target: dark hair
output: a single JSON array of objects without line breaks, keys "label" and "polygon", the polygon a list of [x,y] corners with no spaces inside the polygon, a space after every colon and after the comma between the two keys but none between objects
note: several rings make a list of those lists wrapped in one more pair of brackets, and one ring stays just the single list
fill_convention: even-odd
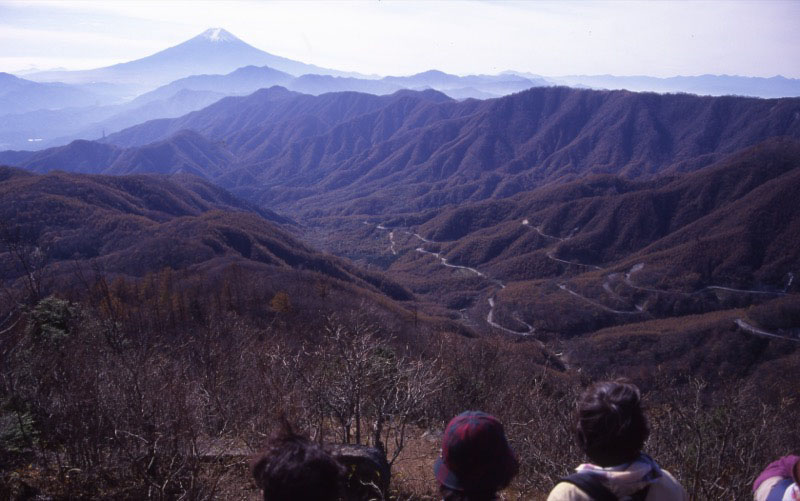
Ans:
[{"label": "dark hair", "polygon": [[333,501],[340,498],[341,484],[345,469],[317,444],[285,427],[268,445],[265,451],[251,462],[251,471],[256,483],[263,491],[263,501],[286,501],[302,499],[312,501]]},{"label": "dark hair", "polygon": [[578,444],[591,461],[600,466],[612,466],[630,462],[636,459],[649,435],[649,427],[640,403],[641,397],[638,387],[625,381],[597,382],[585,390],[578,402],[577,408],[576,435]]},{"label": "dark hair", "polygon": [[440,484],[439,488],[443,501],[494,501],[498,498],[496,492],[494,489],[484,492],[464,492],[455,490]]}]

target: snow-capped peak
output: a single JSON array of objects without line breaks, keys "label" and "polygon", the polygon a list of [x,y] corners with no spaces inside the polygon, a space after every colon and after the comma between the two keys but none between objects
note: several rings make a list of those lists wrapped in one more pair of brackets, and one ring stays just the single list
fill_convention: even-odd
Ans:
[{"label": "snow-capped peak", "polygon": [[222,28],[210,28],[202,33],[201,37],[213,42],[220,42],[233,41],[237,40],[236,37]]}]

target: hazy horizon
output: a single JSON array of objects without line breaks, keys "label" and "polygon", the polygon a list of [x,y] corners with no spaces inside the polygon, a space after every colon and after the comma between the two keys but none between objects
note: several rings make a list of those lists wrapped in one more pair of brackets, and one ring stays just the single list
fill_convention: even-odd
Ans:
[{"label": "hazy horizon", "polygon": [[434,69],[456,74],[494,74],[509,70],[550,76],[581,75],[655,76],[660,77],[720,74],[748,76],[800,78],[799,40],[800,2],[488,2],[484,1],[408,2],[385,1],[377,2],[204,2],[200,4],[179,1],[155,2],[59,2],[1,1],[0,11],[0,71],[19,72],[32,68],[90,69],[141,58],[180,43],[212,27],[222,27],[252,46],[276,55],[332,69],[379,75],[407,75]]}]

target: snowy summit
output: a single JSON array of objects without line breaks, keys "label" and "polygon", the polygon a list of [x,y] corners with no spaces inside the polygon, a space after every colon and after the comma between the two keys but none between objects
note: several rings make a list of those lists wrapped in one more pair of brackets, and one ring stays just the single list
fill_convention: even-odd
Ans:
[{"label": "snowy summit", "polygon": [[210,28],[201,34],[201,38],[202,37],[211,41],[216,42],[234,41],[238,39],[226,30],[222,28]]}]

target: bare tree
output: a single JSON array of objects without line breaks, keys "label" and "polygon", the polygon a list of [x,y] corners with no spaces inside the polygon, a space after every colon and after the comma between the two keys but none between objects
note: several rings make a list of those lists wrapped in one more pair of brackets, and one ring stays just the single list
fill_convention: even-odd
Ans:
[{"label": "bare tree", "polygon": [[386,452],[386,444],[391,441],[392,448],[391,463],[398,457],[404,445],[407,427],[412,421],[424,415],[425,407],[442,387],[438,359],[424,360],[407,356],[391,345],[392,338],[364,315],[355,314],[344,320],[335,315],[328,317],[322,341],[312,348],[306,347],[294,368],[306,384],[308,395],[323,419],[328,416],[334,419],[339,427],[341,441],[345,443],[370,444]]}]

